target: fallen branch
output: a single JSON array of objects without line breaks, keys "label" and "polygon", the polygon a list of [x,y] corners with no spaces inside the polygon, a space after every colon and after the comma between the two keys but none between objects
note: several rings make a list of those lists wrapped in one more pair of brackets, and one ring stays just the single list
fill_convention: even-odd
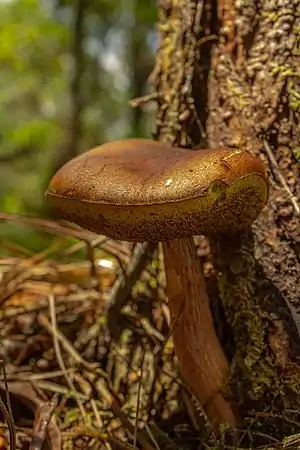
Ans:
[{"label": "fallen branch", "polygon": [[137,244],[133,250],[131,259],[128,264],[125,273],[121,272],[116,281],[112,289],[110,297],[110,304],[107,315],[108,325],[111,334],[115,340],[118,340],[120,336],[120,327],[118,326],[118,322],[121,310],[125,305],[128,298],[135,284],[149,261],[152,257],[157,247],[157,245],[153,243],[145,243],[143,244]]}]

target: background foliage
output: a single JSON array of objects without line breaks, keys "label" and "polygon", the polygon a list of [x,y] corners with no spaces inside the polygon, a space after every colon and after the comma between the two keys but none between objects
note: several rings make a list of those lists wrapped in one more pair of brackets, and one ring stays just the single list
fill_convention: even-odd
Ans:
[{"label": "background foliage", "polygon": [[[0,211],[32,215],[49,216],[51,212],[43,194],[49,179],[58,167],[78,153],[109,140],[132,136],[150,136],[154,114],[145,114],[139,109],[132,109],[128,103],[130,99],[144,94],[147,90],[147,79],[153,67],[156,44],[155,24],[156,18],[156,3],[134,0],[124,0],[116,2],[112,0],[1,0],[0,5],[0,140]],[[0,223],[0,239],[12,241],[19,245],[26,245],[37,251],[45,246],[45,235],[22,227]],[[5,251],[2,246],[1,254]]]}]

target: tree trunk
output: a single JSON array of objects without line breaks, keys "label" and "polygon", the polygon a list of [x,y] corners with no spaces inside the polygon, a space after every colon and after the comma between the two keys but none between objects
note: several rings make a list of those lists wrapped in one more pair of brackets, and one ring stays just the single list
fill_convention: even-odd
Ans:
[{"label": "tree trunk", "polygon": [[214,147],[222,145],[242,148],[261,156],[269,169],[270,193],[269,203],[251,230],[237,236],[215,238],[210,241],[219,293],[228,323],[234,335],[231,364],[231,391],[247,426],[247,420],[253,421],[252,429],[271,434],[277,438],[299,431],[295,423],[299,423],[300,377],[298,362],[300,354],[299,321],[300,288],[299,163],[300,158],[299,141],[300,134],[299,115],[300,107],[299,56],[300,2],[296,0],[264,0],[260,1],[206,0],[158,0],[160,43],[152,79],[160,100],[158,111],[156,137],[172,144],[190,147],[198,145]]},{"label": "tree trunk", "polygon": [[84,24],[85,12],[87,5],[84,0],[77,0],[74,12],[73,35],[72,49],[71,50],[73,67],[70,82],[70,116],[64,143],[56,154],[53,162],[52,173],[55,173],[60,167],[79,153],[82,135],[82,118],[84,106],[83,94],[82,90],[83,84],[82,78],[84,74],[85,67],[83,41],[84,39]]}]

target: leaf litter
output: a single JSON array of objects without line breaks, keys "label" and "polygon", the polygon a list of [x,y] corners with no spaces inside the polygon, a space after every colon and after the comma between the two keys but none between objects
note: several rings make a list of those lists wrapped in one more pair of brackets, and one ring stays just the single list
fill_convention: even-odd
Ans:
[{"label": "leaf litter", "polygon": [[[27,249],[5,241],[0,242],[5,254],[0,260],[0,349],[2,369],[6,375],[0,383],[0,449],[59,450],[107,449],[124,450],[139,448],[145,450],[182,449],[248,448],[250,430],[240,430],[239,445],[234,444],[230,431],[225,428],[218,438],[214,435],[207,423],[202,409],[189,392],[178,374],[176,358],[170,336],[170,320],[164,288],[165,279],[160,248],[152,244],[136,245],[108,240],[65,223],[1,213],[0,221],[13,222],[21,226],[40,230],[54,236],[51,245],[40,253],[34,254]],[[261,433],[259,448],[289,448],[300,440],[296,435],[281,442]],[[252,423],[260,419],[254,417]]]}]

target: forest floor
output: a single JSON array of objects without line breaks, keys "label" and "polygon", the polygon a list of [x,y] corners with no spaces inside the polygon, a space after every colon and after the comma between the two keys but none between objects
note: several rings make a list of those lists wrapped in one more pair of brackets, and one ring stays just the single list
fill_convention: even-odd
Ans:
[{"label": "forest floor", "polygon": [[[200,407],[191,397],[179,377],[169,327],[169,315],[163,286],[164,280],[160,258],[152,260],[136,279],[135,275],[141,254],[129,244],[107,240],[66,225],[40,219],[31,219],[1,214],[0,219],[20,223],[24,228],[32,227],[54,236],[51,245],[41,253],[33,254],[27,249],[5,241],[0,244],[6,256],[0,259],[0,367],[1,371],[0,394],[2,399],[0,431],[0,450],[8,449],[9,428],[15,430],[18,449],[42,450],[93,449],[111,448],[123,450],[137,447],[147,450],[174,449],[250,448],[244,443],[250,429],[240,431],[238,442],[232,447],[229,432],[225,430],[218,439],[211,433]],[[297,448],[297,435],[282,443],[260,433],[260,449]]]}]

